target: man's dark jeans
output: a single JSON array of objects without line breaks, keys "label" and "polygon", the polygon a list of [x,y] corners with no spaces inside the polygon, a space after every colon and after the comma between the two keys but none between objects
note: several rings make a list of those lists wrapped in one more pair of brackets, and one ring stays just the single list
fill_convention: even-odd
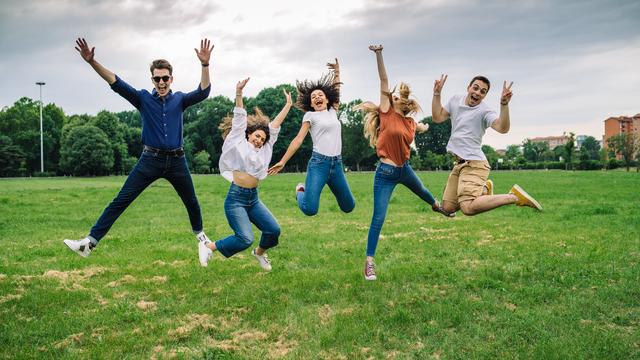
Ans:
[{"label": "man's dark jeans", "polygon": [[185,156],[165,155],[144,151],[116,197],[105,209],[100,217],[92,228],[90,233],[91,241],[96,245],[106,234],[117,219],[142,191],[159,178],[164,178],[170,182],[182,200],[187,210],[192,228],[195,233],[202,231],[202,220],[200,207],[197,199]]}]

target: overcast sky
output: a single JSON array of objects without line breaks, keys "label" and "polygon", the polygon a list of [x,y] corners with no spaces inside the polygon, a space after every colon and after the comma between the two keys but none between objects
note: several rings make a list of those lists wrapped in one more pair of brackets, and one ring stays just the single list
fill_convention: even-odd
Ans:
[{"label": "overcast sky", "polygon": [[43,102],[58,104],[68,115],[83,113],[95,114],[101,110],[119,111],[134,109],[110,89],[74,50],[74,39],[82,35],[96,50],[96,59],[136,88],[151,87],[148,65],[154,58],[167,58],[174,66],[174,90],[188,91],[197,87],[201,67],[193,50],[205,36],[215,44],[211,64],[213,86],[211,96],[222,94],[232,98],[237,79],[250,76],[252,80],[245,90],[246,96],[255,96],[262,88],[304,79],[317,79],[326,69],[325,64],[336,57],[340,60],[343,85],[342,101],[358,99],[379,101],[379,86],[373,53],[368,50],[368,44],[382,44],[390,83],[408,82],[425,112],[418,117],[430,115],[433,81],[443,73],[450,75],[443,92],[443,102],[453,95],[465,92],[469,79],[481,73],[492,81],[492,89],[485,100],[497,110],[503,80],[514,81],[511,106],[511,130],[506,136],[489,129],[483,142],[498,148],[520,143],[527,137],[558,135],[569,131],[601,138],[606,117],[640,113],[640,1],[538,0],[505,1],[483,0],[393,0],[254,1],[94,0],[2,0],[0,11],[0,68],[4,77],[0,92],[0,107],[10,106],[21,97],[39,98],[36,81],[44,81]]}]

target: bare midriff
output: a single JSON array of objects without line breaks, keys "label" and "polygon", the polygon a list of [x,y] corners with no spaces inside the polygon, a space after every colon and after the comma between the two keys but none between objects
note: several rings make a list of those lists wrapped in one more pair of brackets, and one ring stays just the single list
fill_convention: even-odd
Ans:
[{"label": "bare midriff", "polygon": [[390,159],[383,157],[381,157],[380,160],[382,162],[393,166],[398,167],[398,165]]},{"label": "bare midriff", "polygon": [[233,171],[233,183],[241,187],[246,188],[254,188],[258,186],[259,181],[256,177],[252,176],[245,172],[237,171]]}]

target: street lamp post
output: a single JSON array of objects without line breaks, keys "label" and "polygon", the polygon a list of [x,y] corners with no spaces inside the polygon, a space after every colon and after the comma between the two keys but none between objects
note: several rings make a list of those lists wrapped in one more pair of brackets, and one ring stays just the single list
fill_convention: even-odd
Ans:
[{"label": "street lamp post", "polygon": [[43,114],[42,93],[42,86],[45,85],[45,82],[36,82],[36,85],[38,85],[40,89],[40,145],[41,169],[41,173],[44,172],[44,168],[43,147]]}]

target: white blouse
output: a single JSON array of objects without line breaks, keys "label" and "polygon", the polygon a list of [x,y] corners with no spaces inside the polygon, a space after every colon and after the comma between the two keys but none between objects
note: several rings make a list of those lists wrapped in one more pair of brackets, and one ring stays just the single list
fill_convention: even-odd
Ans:
[{"label": "white blouse", "polygon": [[222,154],[219,161],[219,166],[221,174],[224,178],[231,182],[233,181],[233,171],[239,171],[244,172],[260,180],[266,178],[268,167],[272,157],[273,145],[276,142],[280,129],[269,126],[269,141],[264,144],[261,148],[256,148],[246,139],[247,119],[247,114],[246,109],[235,107],[232,122],[232,127],[223,144],[222,150]]}]

